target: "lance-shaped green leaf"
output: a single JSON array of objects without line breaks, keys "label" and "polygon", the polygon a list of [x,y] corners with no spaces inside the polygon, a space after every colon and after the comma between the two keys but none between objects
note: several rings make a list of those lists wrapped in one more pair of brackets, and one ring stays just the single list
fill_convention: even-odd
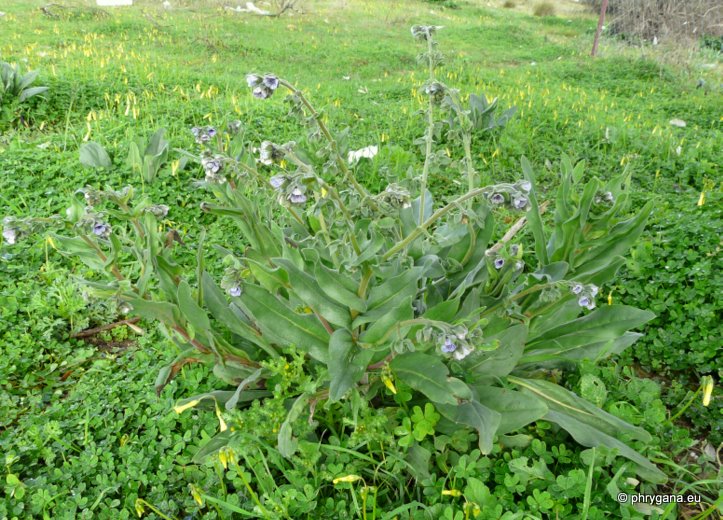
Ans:
[{"label": "lance-shaped green leaf", "polygon": [[570,433],[577,442],[588,447],[605,446],[609,448],[616,449],[618,453],[636,464],[636,471],[641,477],[654,483],[661,484],[667,482],[667,476],[651,462],[639,453],[612,436],[605,433],[586,423],[579,420],[577,415],[569,414],[556,410],[549,410],[544,419],[557,424]]},{"label": "lance-shaped green leaf", "polygon": [[288,275],[286,271],[278,267],[271,267],[267,262],[259,253],[251,250],[247,252],[245,259],[251,273],[261,286],[271,293],[276,293],[280,287],[288,287],[289,281]]},{"label": "lance-shaped green leaf", "polygon": [[[184,410],[192,407],[199,410],[212,411],[216,409],[216,405],[223,406],[234,396],[235,392],[228,390],[217,390],[182,399],[176,402],[175,409]],[[272,396],[271,392],[264,390],[250,389],[243,392],[236,403],[250,403],[257,399],[261,399]]]},{"label": "lance-shaped green leaf", "polygon": [[549,262],[547,255],[547,239],[545,235],[540,211],[536,195],[536,182],[533,167],[527,158],[524,155],[521,159],[521,164],[524,177],[533,187],[529,193],[530,209],[527,213],[527,219],[535,241],[535,249],[536,255],[540,262],[541,266],[546,266]]},{"label": "lance-shaped green leaf", "polygon": [[293,437],[292,424],[298,419],[307,403],[309,398],[307,394],[301,394],[294,402],[279,430],[277,440],[279,452],[286,458],[290,458],[296,451],[299,442]]},{"label": "lance-shaped green leaf", "polygon": [[97,143],[90,141],[82,145],[80,149],[80,161],[84,166],[96,168],[110,168],[112,165],[111,160],[104,148]]},{"label": "lance-shaped green leaf", "polygon": [[367,308],[366,303],[354,292],[356,289],[354,280],[339,272],[328,269],[320,263],[317,263],[314,272],[316,280],[321,290],[332,299],[358,312],[364,312]]},{"label": "lance-shaped green leaf", "polygon": [[280,299],[258,286],[248,284],[243,286],[243,291],[239,299],[248,313],[252,316],[259,326],[263,334],[273,342],[283,346],[292,344],[307,352],[314,358],[326,363],[330,336],[314,315],[299,315],[294,312]]},{"label": "lance-shaped green leaf", "polygon": [[478,351],[462,360],[461,364],[465,370],[475,382],[490,382],[505,376],[513,371],[522,355],[527,335],[527,327],[521,324],[505,329],[497,334],[485,339],[487,343],[498,342],[498,348],[489,352]]},{"label": "lance-shaped green leaf", "polygon": [[41,94],[47,91],[50,87],[41,86],[36,87],[31,87],[23,90],[18,97],[18,101],[21,103],[33,97]]},{"label": "lance-shaped green leaf", "polygon": [[198,332],[211,330],[211,325],[205,310],[200,307],[193,296],[191,289],[187,282],[184,280],[179,283],[177,295],[178,301],[178,306],[182,315],[192,326]]},{"label": "lance-shaped green leaf", "polygon": [[[409,328],[408,326],[400,327],[400,323],[413,318],[412,297],[410,296],[393,308],[387,311],[369,326],[367,330],[360,336],[359,341],[370,346],[386,340],[390,337],[404,337]],[[395,336],[393,329],[399,329]]]},{"label": "lance-shaped green leaf", "polygon": [[600,409],[591,403],[562,387],[551,382],[538,379],[526,379],[508,376],[508,380],[545,401],[549,409],[570,415],[598,430],[613,436],[623,432],[640,441],[647,442],[651,440],[650,434],[643,429],[632,425]]},{"label": "lance-shaped green leaf", "polygon": [[220,363],[216,363],[213,368],[213,374],[219,379],[229,384],[238,385],[244,380],[252,375],[257,369],[249,366],[231,361],[226,361],[222,364]]},{"label": "lance-shaped green leaf", "polygon": [[622,305],[606,305],[584,316],[548,330],[543,334],[529,340],[526,349],[528,351],[536,351],[536,355],[540,354],[539,350],[550,349],[565,351],[603,341],[617,339],[630,329],[641,326],[655,317],[652,312]]},{"label": "lance-shaped green leaf", "polygon": [[347,391],[355,385],[361,378],[374,354],[371,350],[361,349],[354,345],[350,331],[343,329],[339,329],[332,334],[329,345],[329,354],[327,363],[330,379],[329,401],[335,402],[341,399]]},{"label": "lance-shaped green leaf", "polygon": [[177,306],[168,302],[160,302],[136,298],[131,298],[126,300],[131,306],[133,314],[149,319],[159,321],[169,326],[178,325],[180,314]]},{"label": "lance-shaped green leaf", "polygon": [[267,369],[262,367],[249,374],[247,377],[240,382],[236,390],[225,404],[225,408],[228,410],[235,408],[241,399],[243,393],[247,386],[254,383],[268,373]]},{"label": "lance-shaped green leaf", "polygon": [[576,272],[581,276],[587,273],[597,271],[612,259],[627,253],[630,248],[637,240],[644,229],[647,219],[653,209],[653,202],[648,202],[642,210],[634,217],[626,221],[620,222],[613,227],[599,243],[597,247],[591,247],[583,253],[576,256],[574,262]]},{"label": "lance-shaped green leaf", "polygon": [[396,376],[414,389],[422,393],[435,403],[453,405],[458,405],[458,399],[464,400],[472,398],[471,390],[461,381],[455,378],[449,377],[448,367],[437,357],[419,352],[410,352],[395,357],[390,365]]},{"label": "lance-shaped green leaf", "polygon": [[350,266],[359,266],[375,257],[384,244],[384,236],[374,230],[371,230],[370,235],[370,239],[365,241],[360,240],[361,253],[357,256],[352,257],[349,263]]},{"label": "lance-shaped green leaf", "polygon": [[501,419],[500,413],[474,400],[457,405],[437,404],[437,408],[441,414],[456,423],[465,425],[473,428],[478,432],[479,442],[479,447],[482,454],[488,454],[492,451],[494,436],[498,430]]},{"label": "lance-shaped green leaf", "polygon": [[561,362],[578,361],[585,359],[596,361],[620,353],[637,341],[643,335],[639,333],[627,332],[618,338],[592,343],[582,346],[574,346],[570,348],[552,348],[526,351],[520,360],[520,365],[525,364],[545,365],[550,363],[555,365]]},{"label": "lance-shaped green leaf", "polygon": [[489,408],[496,411],[500,414],[500,422],[497,433],[501,435],[513,432],[543,417],[549,409],[543,400],[531,394],[504,388],[478,385],[473,387],[473,391],[478,401]]},{"label": "lance-shaped green leaf", "polygon": [[73,257],[80,260],[86,265],[92,269],[101,272],[105,272],[105,263],[101,258],[98,252],[95,248],[80,237],[67,237],[55,234],[51,234],[51,243],[55,249],[64,256]]},{"label": "lance-shaped green leaf", "polygon": [[229,304],[224,294],[208,273],[204,272],[201,279],[201,284],[203,288],[203,293],[204,303],[211,313],[213,317],[235,334],[248,341],[258,346],[268,353],[273,357],[278,357],[278,354],[260,332],[253,328],[248,320],[237,307],[235,312]]},{"label": "lance-shaped green leaf", "polygon": [[419,267],[413,267],[392,278],[387,279],[383,282],[371,288],[367,304],[369,310],[380,308],[389,308],[408,297],[416,294],[418,290],[418,281],[423,272],[423,268]]},{"label": "lance-shaped green leaf", "polygon": [[296,294],[305,304],[318,313],[329,322],[340,327],[349,327],[351,323],[351,319],[349,309],[337,303],[329,298],[320,288],[314,278],[296,267],[293,262],[283,258],[274,258],[272,261],[286,270],[289,276],[289,282],[292,289]]}]

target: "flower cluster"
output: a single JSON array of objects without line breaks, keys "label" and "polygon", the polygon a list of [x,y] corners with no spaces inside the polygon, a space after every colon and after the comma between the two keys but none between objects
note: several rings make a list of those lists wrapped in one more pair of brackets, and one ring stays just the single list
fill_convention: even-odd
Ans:
[{"label": "flower cluster", "polygon": [[231,297],[237,297],[241,295],[243,291],[243,279],[249,275],[249,271],[242,263],[239,259],[229,254],[223,261],[223,263],[228,265],[224,272],[221,282],[221,286]]},{"label": "flower cluster", "polygon": [[2,235],[5,242],[10,245],[14,245],[20,237],[21,233],[21,228],[17,224],[17,220],[13,217],[5,217],[3,220],[3,228]]},{"label": "flower cluster", "polygon": [[598,205],[611,205],[614,203],[615,199],[614,195],[610,191],[596,194],[593,202]]},{"label": "flower cluster", "polygon": [[206,182],[218,184],[225,182],[225,178],[221,172],[223,168],[223,157],[218,155],[210,156],[212,155],[209,155],[202,157],[201,162],[204,170]]},{"label": "flower cluster", "polygon": [[444,99],[445,95],[447,91],[447,87],[443,84],[437,81],[426,84],[424,89],[425,93],[432,98],[433,102],[437,104],[441,103]]},{"label": "flower cluster", "polygon": [[469,344],[467,335],[468,335],[467,329],[463,327],[458,327],[453,334],[445,334],[440,337],[440,351],[445,354],[451,355],[455,360],[460,361],[466,357],[474,351],[474,348]]},{"label": "flower cluster", "polygon": [[296,181],[290,176],[283,174],[279,174],[270,178],[269,183],[275,191],[279,192],[279,201],[282,205],[288,202],[295,205],[300,205],[306,203],[307,199],[305,186]]},{"label": "flower cluster", "polygon": [[519,210],[527,210],[530,206],[529,193],[532,187],[530,182],[524,180],[519,181],[514,184],[501,184],[494,186],[494,188],[488,195],[489,202],[494,206],[501,206],[507,204],[514,209]]},{"label": "flower cluster", "polygon": [[578,297],[578,305],[591,310],[595,308],[595,303],[594,299],[600,289],[594,284],[585,285],[578,283],[574,283],[570,289],[573,294]]},{"label": "flower cluster", "polygon": [[211,139],[217,135],[217,132],[215,128],[210,126],[203,127],[194,127],[190,130],[194,136],[197,143],[202,144],[208,143]]},{"label": "flower cluster", "polygon": [[143,210],[152,215],[158,219],[162,219],[166,217],[169,211],[169,207],[166,205],[159,204],[161,205],[153,205],[148,207]]},{"label": "flower cluster", "polygon": [[258,162],[265,165],[270,165],[281,162],[286,157],[287,153],[291,152],[296,145],[296,143],[292,141],[281,145],[276,144],[270,141],[263,141],[260,146],[259,151],[259,158]]},{"label": "flower cluster", "polygon": [[107,222],[101,221],[95,221],[91,227],[93,234],[100,238],[108,238],[112,231],[112,227]]},{"label": "flower cluster", "polygon": [[420,25],[415,25],[411,27],[412,36],[417,40],[426,41],[433,36],[435,32],[443,28],[442,26],[436,26],[432,25],[428,26]]},{"label": "flower cluster", "polygon": [[263,75],[263,76],[255,74],[247,74],[246,80],[249,87],[253,89],[252,94],[253,92],[254,97],[261,99],[266,99],[272,95],[276,91],[280,84],[279,78],[274,75],[270,74]]},{"label": "flower cluster", "polygon": [[227,126],[227,133],[231,134],[232,135],[238,134],[241,130],[243,126],[242,122],[239,120],[234,120],[236,121],[229,122]]},{"label": "flower cluster", "polygon": [[377,201],[388,205],[394,208],[405,208],[410,206],[411,195],[409,191],[396,183],[393,183],[388,185],[386,189],[375,197]]},{"label": "flower cluster", "polygon": [[15,245],[23,237],[30,235],[47,226],[52,225],[55,221],[60,220],[58,216],[47,218],[32,218],[18,219],[11,216],[7,216],[2,221],[2,234],[3,242],[9,245]]}]

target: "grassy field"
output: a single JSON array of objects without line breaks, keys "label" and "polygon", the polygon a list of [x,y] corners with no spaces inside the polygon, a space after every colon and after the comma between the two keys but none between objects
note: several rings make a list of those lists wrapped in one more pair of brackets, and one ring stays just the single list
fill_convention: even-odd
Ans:
[{"label": "grassy field", "polygon": [[[172,2],[172,9],[162,9],[160,2],[140,1],[134,8],[97,10],[63,4],[43,12],[44,1],[5,0],[0,7],[0,59],[40,71],[38,83],[51,87],[43,98],[35,98],[21,110],[22,122],[6,126],[0,137],[0,216],[42,216],[64,210],[73,193],[84,186],[143,184],[126,162],[128,143],[164,127],[172,149],[192,148],[191,126],[210,124],[222,128],[238,118],[253,142],[294,140],[298,124],[286,117],[287,107],[277,99],[263,104],[251,97],[244,79],[247,72],[274,72],[299,87],[322,108],[331,126],[349,126],[352,149],[379,144],[379,158],[364,167],[362,183],[374,190],[384,187],[383,163],[399,171],[419,170],[424,158],[413,143],[423,132],[423,76],[408,28],[417,23],[444,25],[438,39],[447,58],[440,79],[463,92],[480,92],[519,112],[502,134],[494,134],[474,151],[477,168],[488,182],[520,178],[519,157],[525,154],[538,171],[544,191],[555,187],[561,155],[586,161],[588,173],[606,179],[623,169],[632,173],[636,201],[655,200],[654,216],[618,286],[608,288],[611,299],[653,310],[659,316],[633,351],[601,368],[583,368],[608,386],[606,407],[655,434],[648,451],[674,476],[664,492],[679,492],[686,486],[705,497],[703,506],[671,512],[688,518],[720,499],[715,451],[723,440],[723,409],[718,389],[710,406],[703,407],[696,391],[704,374],[721,378],[720,345],[720,169],[722,108],[720,56],[706,54],[695,58],[715,65],[690,74],[655,58],[654,50],[639,51],[605,40],[598,59],[588,57],[596,19],[571,1],[554,17],[530,17],[528,4],[509,10],[480,1],[460,1],[457,10],[422,1],[344,0],[303,2],[304,12],[273,19],[233,13],[212,2]],[[230,503],[219,467],[191,465],[191,455],[211,437],[217,424],[213,414],[175,415],[173,401],[214,387],[207,368],[186,367],[158,398],[152,390],[158,367],[176,357],[175,347],[151,328],[142,337],[121,326],[89,343],[69,337],[74,332],[117,319],[116,307],[85,299],[74,280],[85,268],[59,258],[41,237],[17,247],[0,244],[0,449],[5,455],[5,496],[0,499],[0,518],[127,518],[136,514],[138,498],[157,509],[147,517],[236,518],[209,500],[202,508],[189,491],[188,483]],[[558,478],[547,487],[507,483],[509,458],[545,459],[558,476],[587,475],[588,449],[561,456],[562,439],[539,426],[532,447],[497,454],[488,471],[501,509],[540,518],[579,517],[584,494],[565,493]],[[174,150],[156,182],[143,187],[154,200],[170,205],[180,234],[192,244],[201,225],[208,227],[210,241],[230,233],[198,209],[203,196],[191,187],[199,168],[183,168]],[[612,459],[597,475],[589,519],[636,515],[614,502],[612,484],[623,471]],[[117,166],[103,178],[78,163],[79,146],[90,139],[105,146]],[[434,175],[432,184],[443,191],[460,192],[460,180],[445,172]],[[336,471],[325,467],[313,475],[321,483]],[[581,374],[571,374],[568,387],[578,389]],[[546,507],[541,491],[561,508]],[[671,118],[686,121],[684,129],[670,124]]]}]

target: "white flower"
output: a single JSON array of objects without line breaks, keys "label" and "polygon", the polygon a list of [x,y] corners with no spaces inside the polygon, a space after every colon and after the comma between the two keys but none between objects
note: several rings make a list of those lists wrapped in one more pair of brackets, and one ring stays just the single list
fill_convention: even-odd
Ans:
[{"label": "white flower", "polygon": [[463,344],[452,353],[453,357],[458,361],[460,361],[466,357],[474,350],[467,345]]},{"label": "white flower", "polygon": [[2,235],[4,239],[9,245],[13,245],[16,243],[17,239],[17,230],[13,228],[7,228],[3,229]]},{"label": "white flower", "polygon": [[353,151],[348,152],[348,164],[354,164],[363,158],[371,159],[377,155],[378,151],[378,146],[372,145],[373,146],[368,146],[359,150]]}]

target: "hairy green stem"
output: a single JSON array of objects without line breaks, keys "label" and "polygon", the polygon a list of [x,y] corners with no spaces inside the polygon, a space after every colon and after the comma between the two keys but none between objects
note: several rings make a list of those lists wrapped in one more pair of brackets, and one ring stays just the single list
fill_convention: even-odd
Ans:
[{"label": "hairy green stem", "polygon": [[478,188],[467,193],[459,197],[434,213],[425,221],[423,222],[408,235],[385,253],[382,259],[387,260],[395,254],[408,246],[431,226],[435,222],[446,214],[452,209],[462,203],[486,192],[489,188]]},{"label": "hairy green stem", "polygon": [[296,95],[309,112],[311,116],[316,122],[323,135],[329,143],[335,156],[335,161],[347,180],[362,198],[370,198],[369,194],[357,181],[348,167],[346,162],[339,152],[338,144],[326,125],[321,116],[315,109],[301,91],[297,89],[290,83],[280,78],[279,83],[284,86]]},{"label": "hairy green stem", "polygon": [[[434,93],[430,88],[429,97],[429,103],[427,115],[427,127],[425,135],[425,160],[422,172],[419,215],[418,222],[421,223],[424,218],[424,213],[428,176],[431,162],[434,128]],[[434,67],[433,44],[431,34],[427,36],[428,50],[429,81],[431,86],[435,79]]]}]

